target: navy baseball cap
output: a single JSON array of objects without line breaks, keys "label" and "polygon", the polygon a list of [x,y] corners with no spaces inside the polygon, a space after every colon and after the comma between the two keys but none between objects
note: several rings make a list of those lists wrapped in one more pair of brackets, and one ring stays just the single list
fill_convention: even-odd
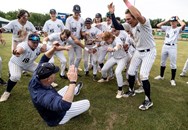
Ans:
[{"label": "navy baseball cap", "polygon": [[99,13],[98,12],[95,16],[95,18],[102,18],[102,15]]},{"label": "navy baseball cap", "polygon": [[81,13],[81,9],[79,5],[74,5],[73,8],[73,12],[77,13]]},{"label": "navy baseball cap", "polygon": [[44,79],[47,78],[53,74],[57,73],[59,71],[59,67],[54,65],[55,64],[51,63],[45,62],[47,63],[43,63],[40,65],[39,66],[36,73],[38,78],[40,79]]},{"label": "navy baseball cap", "polygon": [[172,22],[177,21],[176,16],[172,16],[174,17],[171,17],[170,21]]},{"label": "navy baseball cap", "polygon": [[40,37],[36,34],[31,34],[28,36],[28,40],[31,40],[32,42],[39,43],[40,41]]},{"label": "navy baseball cap", "polygon": [[50,9],[50,14],[56,14],[56,10],[54,9]]},{"label": "navy baseball cap", "polygon": [[88,18],[85,19],[85,23],[87,24],[91,24],[92,23],[92,19],[88,17]]}]

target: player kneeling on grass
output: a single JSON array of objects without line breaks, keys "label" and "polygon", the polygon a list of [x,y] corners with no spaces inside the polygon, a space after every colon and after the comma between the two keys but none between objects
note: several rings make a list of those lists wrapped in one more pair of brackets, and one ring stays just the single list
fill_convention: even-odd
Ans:
[{"label": "player kneeling on grass", "polygon": [[111,53],[111,58],[107,60],[107,61],[104,65],[101,71],[102,75],[102,79],[101,79],[97,82],[107,82],[107,71],[111,68],[116,64],[117,64],[117,66],[115,72],[116,77],[118,86],[118,92],[116,96],[116,98],[121,98],[123,94],[122,88],[123,86],[123,80],[122,71],[123,71],[128,59],[128,56],[125,50],[124,51],[124,46],[126,46],[126,44],[122,42],[120,38],[119,37],[115,37],[111,32],[105,32],[103,36],[103,40],[108,44],[109,44],[109,48],[108,46],[107,51]]},{"label": "player kneeling on grass", "polygon": [[83,100],[75,102],[73,102],[74,95],[78,95],[83,85],[80,81],[76,86],[77,78],[77,70],[74,65],[71,65],[67,74],[69,81],[69,86],[66,86],[57,92],[51,85],[51,84],[55,79],[55,75],[59,70],[59,68],[52,63],[48,63],[48,62],[53,55],[54,52],[60,50],[58,44],[56,44],[48,51],[43,55],[41,59],[38,67],[33,75],[33,76],[29,84],[29,90],[32,100],[33,103],[35,107],[38,111],[40,115],[49,126],[55,126],[59,125],[64,124],[70,120],[72,118],[88,110],[90,106],[90,102],[87,100]]},{"label": "player kneeling on grass", "polygon": [[13,54],[8,64],[9,68],[10,76],[8,81],[6,90],[5,91],[1,97],[0,100],[0,102],[6,101],[9,98],[10,94],[11,91],[18,81],[20,80],[23,69],[24,70],[32,72],[34,72],[37,67],[37,62],[36,64],[35,59],[39,56],[41,52],[45,52],[46,50],[46,45],[39,44],[40,41],[40,37],[36,34],[30,34],[28,37],[28,41],[23,42],[19,44],[18,45],[13,51]]}]

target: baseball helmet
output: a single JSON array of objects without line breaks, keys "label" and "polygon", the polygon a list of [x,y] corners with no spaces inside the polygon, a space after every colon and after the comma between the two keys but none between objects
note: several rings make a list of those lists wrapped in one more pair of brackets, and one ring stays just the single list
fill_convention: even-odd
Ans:
[{"label": "baseball helmet", "polygon": [[81,13],[81,7],[78,5],[74,5],[73,8],[73,12],[77,13]]},{"label": "baseball helmet", "polygon": [[106,17],[111,18],[111,16],[110,12],[107,12],[106,15]]}]

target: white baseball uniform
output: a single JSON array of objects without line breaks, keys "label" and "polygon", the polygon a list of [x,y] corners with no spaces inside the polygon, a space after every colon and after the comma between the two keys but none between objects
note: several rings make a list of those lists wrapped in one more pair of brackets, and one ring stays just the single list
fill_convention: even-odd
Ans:
[{"label": "white baseball uniform", "polygon": [[175,69],[177,68],[176,64],[177,58],[177,42],[179,35],[180,34],[182,30],[181,27],[173,28],[170,26],[161,26],[161,28],[164,32],[165,31],[166,34],[164,42],[162,49],[161,58],[161,66],[166,66],[166,61],[169,55],[170,61],[170,63],[171,69]]},{"label": "white baseball uniform", "polygon": [[[62,33],[55,33],[48,35],[49,41],[47,45],[47,50],[48,50],[52,47],[52,43],[55,41],[58,41],[61,46],[65,46],[65,42],[67,41],[62,41],[60,37],[60,34]],[[65,75],[65,71],[66,63],[67,61],[65,55],[64,57],[64,52],[62,51],[57,51],[53,53],[55,54],[53,55],[56,55],[60,61],[61,65],[61,70],[60,75],[63,76]],[[50,63],[54,63],[54,57],[52,57],[49,61]],[[70,37],[69,38],[70,40]]]},{"label": "white baseball uniform", "polygon": [[[156,51],[154,39],[152,33],[152,31],[149,19],[146,19],[146,21],[144,24],[138,23],[133,29],[132,27],[133,38],[136,45],[136,47],[135,45],[136,50],[132,58],[128,72],[129,75],[134,76],[135,76],[137,70],[140,64],[141,64],[140,71],[140,76],[141,80],[148,80],[149,74],[156,57]],[[149,32],[151,33],[148,33]]]},{"label": "white baseball uniform", "polygon": [[12,21],[11,22],[4,26],[2,27],[7,31],[11,31],[13,32],[12,39],[12,50],[15,49],[18,44],[24,41],[27,41],[28,37],[28,35],[32,33],[37,31],[32,23],[28,21],[26,23],[24,26],[19,23],[18,19]]},{"label": "white baseball uniform", "polygon": [[43,27],[43,32],[47,32],[48,36],[49,35],[53,33],[55,33],[62,32],[65,28],[65,27],[62,21],[58,19],[57,19],[54,21],[53,21],[50,19],[46,21]]},{"label": "white baseball uniform", "polygon": [[123,46],[123,44],[124,44],[119,37],[116,37],[111,45],[108,46],[111,47],[116,47],[114,46],[119,45],[122,47],[116,51],[112,52],[111,51],[111,55],[112,55],[110,59],[108,59],[106,63],[104,65],[101,71],[102,75],[103,78],[107,78],[107,71],[111,68],[116,64],[117,64],[117,66],[115,70],[116,80],[117,78],[117,83],[118,87],[122,87],[123,85],[123,79],[122,72],[126,64],[128,59],[127,54],[124,49]]},{"label": "white baseball uniform", "polygon": [[[89,49],[93,47],[96,43],[91,41],[92,39],[96,39],[98,37],[96,36],[102,33],[102,31],[95,27],[90,27],[92,28],[88,29],[86,27],[85,32],[88,32],[89,34],[90,35],[86,37],[87,39],[85,41],[85,46]],[[96,75],[97,73],[97,59],[98,61],[97,57],[98,59],[97,51],[95,54],[91,54],[92,56],[93,70],[93,74]],[[84,72],[89,71],[88,62],[89,54],[85,49],[84,51],[84,71],[86,71]]]},{"label": "white baseball uniform", "polygon": [[[66,23],[66,28],[71,31],[71,32],[76,38],[81,39],[81,32],[82,32],[86,31],[84,29],[84,21],[80,16],[78,20],[78,21],[73,18],[73,16],[71,16],[67,18]],[[78,68],[82,57],[82,48],[76,44],[75,44],[73,40],[69,40],[68,43],[68,44],[72,45],[72,47],[69,51],[68,53],[69,57],[69,65],[70,65],[74,64],[76,68]],[[74,52],[76,55],[76,61],[74,57],[74,56]]]}]

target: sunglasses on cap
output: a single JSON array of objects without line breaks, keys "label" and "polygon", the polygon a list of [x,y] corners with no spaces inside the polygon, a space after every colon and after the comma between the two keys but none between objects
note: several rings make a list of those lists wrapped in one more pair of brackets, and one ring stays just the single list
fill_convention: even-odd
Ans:
[{"label": "sunglasses on cap", "polygon": [[39,43],[40,41],[40,37],[36,35],[31,34],[30,36],[29,34],[28,40],[30,40],[35,43]]}]

